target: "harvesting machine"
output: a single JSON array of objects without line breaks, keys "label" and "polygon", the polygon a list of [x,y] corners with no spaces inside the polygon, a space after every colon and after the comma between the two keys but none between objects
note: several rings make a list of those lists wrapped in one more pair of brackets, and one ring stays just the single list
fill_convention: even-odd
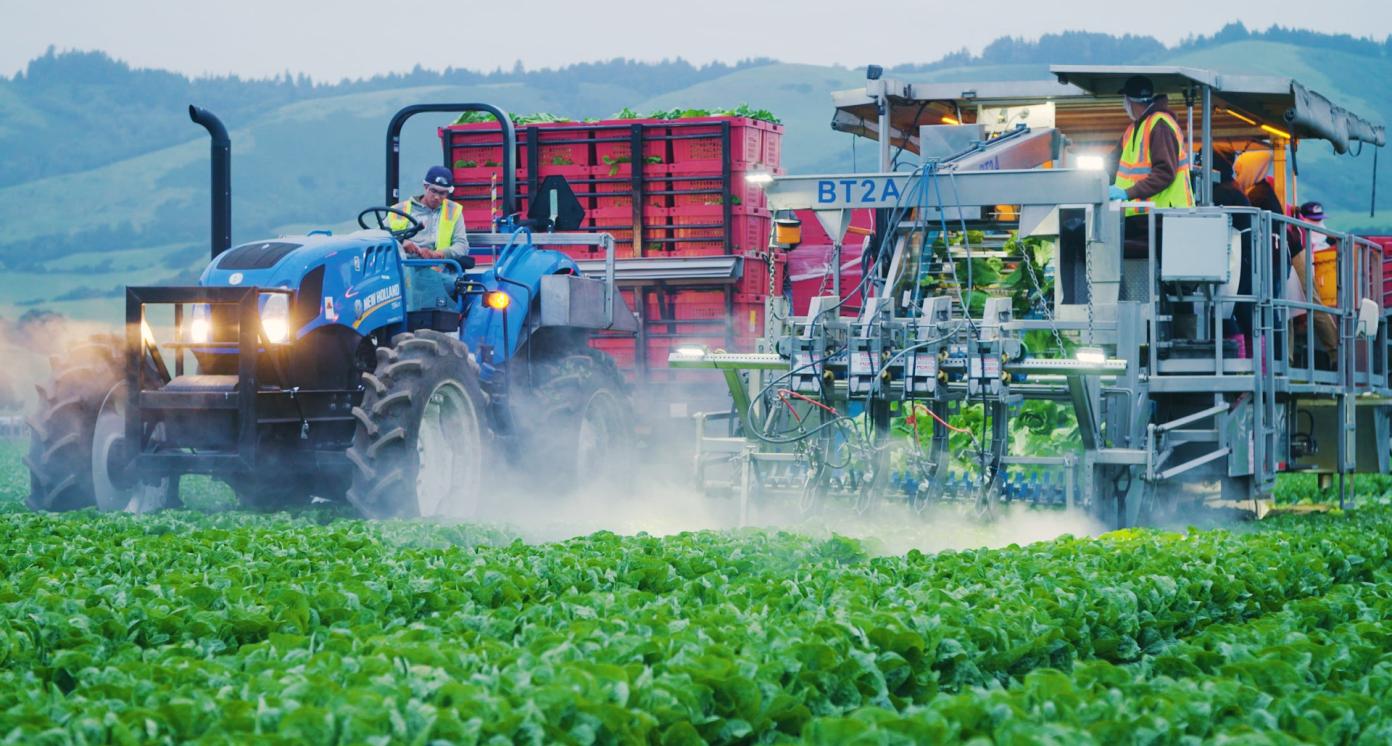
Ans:
[{"label": "harvesting machine", "polygon": [[[313,497],[344,498],[365,516],[431,515],[470,516],[510,470],[554,488],[601,476],[631,444],[631,405],[612,359],[586,345],[592,331],[635,331],[636,320],[614,287],[614,242],[608,234],[571,233],[579,206],[563,182],[544,185],[525,220],[508,214],[516,204],[514,128],[506,112],[488,104],[420,104],[400,110],[388,125],[385,205],[397,203],[400,134],[406,119],[424,112],[488,112],[498,121],[503,137],[502,217],[492,233],[469,233],[472,251],[486,251],[490,260],[474,270],[455,261],[406,258],[400,244],[421,230],[420,222],[390,207],[368,207],[357,216],[360,230],[341,235],[319,230],[230,246],[230,139],[217,116],[191,106],[188,113],[212,136],[212,258],[195,287],[128,287],[124,337],[96,338],[55,363],[54,380],[46,387],[32,429],[30,506],[37,509],[152,510],[177,502],[180,475],[203,472],[228,481],[244,505],[269,508],[308,502]],[[595,246],[606,256],[599,277],[586,277],[570,257],[537,244],[543,235],[547,246]],[[545,454],[547,469],[534,469],[537,454]],[[407,227],[395,230],[390,217],[405,218]]]},{"label": "harvesting machine", "polygon": [[[1296,205],[1296,144],[1323,139],[1339,154],[1384,145],[1384,131],[1290,79],[1231,75],[1183,67],[1055,66],[1056,81],[909,84],[888,79],[872,66],[865,88],[838,93],[833,128],[879,140],[879,173],[767,177],[768,204],[788,232],[774,238],[796,250],[794,214],[813,215],[837,244],[826,272],[840,273],[843,237],[852,210],[874,210],[875,234],[847,250],[862,252],[863,279],[853,289],[812,298],[806,315],[794,316],[786,306],[769,308],[770,328],[756,350],[735,354],[690,347],[671,354],[673,367],[723,370],[734,401],[732,412],[701,416],[696,478],[708,493],[737,495],[746,510],[771,496],[800,499],[805,508],[839,495],[862,507],[893,500],[918,508],[949,502],[991,515],[1005,502],[1088,507],[1109,524],[1126,525],[1160,518],[1196,499],[1221,497],[1243,506],[1268,494],[1280,471],[1312,471],[1343,483],[1348,472],[1387,472],[1389,415],[1388,343],[1380,247],[1364,239],[1274,211],[1214,204],[1213,157],[1221,152],[1255,181],[1266,175],[1283,205]],[[1109,200],[1104,158],[1127,124],[1117,91],[1130,76],[1144,75],[1175,102],[1187,152],[1195,159],[1194,208],[1170,209]],[[1039,454],[1029,431],[1054,432],[1061,414],[1077,426],[1074,444]],[[1309,319],[1324,313],[1337,329],[1337,346],[1321,348]],[[1299,292],[1287,286],[1292,260],[1303,263]],[[1249,321],[1239,334],[1224,322]],[[1320,242],[1327,250],[1298,252]]]}]

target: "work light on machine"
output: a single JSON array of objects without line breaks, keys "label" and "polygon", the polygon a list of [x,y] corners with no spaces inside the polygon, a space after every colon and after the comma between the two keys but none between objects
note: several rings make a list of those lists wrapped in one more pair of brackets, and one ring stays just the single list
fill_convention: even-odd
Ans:
[{"label": "work light on machine", "polygon": [[1100,155],[1091,154],[1093,155],[1078,155],[1075,159],[1075,164],[1077,168],[1084,170],[1100,171],[1105,169],[1105,159]]},{"label": "work light on machine", "polygon": [[500,311],[506,309],[511,304],[511,298],[507,293],[502,291],[491,291],[484,295],[484,304],[491,309]]},{"label": "work light on machine", "polygon": [[703,345],[683,345],[672,350],[674,355],[685,358],[700,359],[705,357],[708,352],[708,348]]},{"label": "work light on machine", "polygon": [[762,186],[773,182],[774,175],[770,170],[762,168],[757,168],[749,171],[745,176],[746,182]]},{"label": "work light on machine", "polygon": [[1099,347],[1082,347],[1076,351],[1075,356],[1078,361],[1083,363],[1095,365],[1101,365],[1107,361],[1107,356],[1105,351]]}]

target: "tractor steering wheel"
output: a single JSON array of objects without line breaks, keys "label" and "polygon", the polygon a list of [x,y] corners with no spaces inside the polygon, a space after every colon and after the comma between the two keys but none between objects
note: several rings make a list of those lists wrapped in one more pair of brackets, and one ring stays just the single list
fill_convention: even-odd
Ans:
[{"label": "tractor steering wheel", "polygon": [[[415,236],[424,229],[424,225],[418,220],[404,211],[393,207],[375,207],[366,209],[359,213],[357,220],[360,227],[364,229],[372,228],[365,219],[369,214],[374,217],[377,223],[376,227],[387,232],[398,241],[405,241]],[[407,227],[400,229],[392,229],[388,221],[391,214],[408,220]]]}]

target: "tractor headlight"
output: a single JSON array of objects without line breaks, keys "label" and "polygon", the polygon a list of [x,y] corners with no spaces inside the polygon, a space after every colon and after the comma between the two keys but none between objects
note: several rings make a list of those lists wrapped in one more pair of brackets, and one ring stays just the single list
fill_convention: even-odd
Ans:
[{"label": "tractor headlight", "polygon": [[193,307],[189,328],[189,341],[196,344],[205,344],[211,339],[211,322],[209,318],[209,307],[205,304],[198,304]]},{"label": "tractor headlight", "polygon": [[261,309],[261,321],[264,333],[269,343],[278,344],[288,341],[290,329],[289,306],[289,298],[287,293],[262,293],[263,303]]}]

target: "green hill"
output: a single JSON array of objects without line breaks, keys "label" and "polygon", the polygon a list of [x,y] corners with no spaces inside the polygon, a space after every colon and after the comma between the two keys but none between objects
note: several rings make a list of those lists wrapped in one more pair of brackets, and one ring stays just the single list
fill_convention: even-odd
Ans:
[{"label": "green hill", "polygon": [[[132,70],[99,54],[48,54],[15,79],[0,81],[0,238],[0,266],[8,278],[0,288],[0,316],[13,318],[27,309],[44,308],[77,318],[114,317],[123,284],[189,280],[206,261],[207,233],[207,137],[186,118],[186,103],[208,105],[233,128],[234,241],[316,227],[344,228],[359,210],[382,201],[383,132],[389,115],[405,103],[433,100],[485,100],[515,112],[543,111],[580,118],[606,115],[626,106],[638,110],[749,104],[774,111],[785,123],[784,167],[792,174],[870,168],[875,145],[830,130],[830,92],[862,84],[862,70],[758,61],[699,69],[681,62],[652,65],[618,61],[531,72],[423,71],[326,86],[306,80],[246,81],[229,78],[191,80],[169,72]],[[1392,122],[1392,55],[1387,44],[1285,30],[1253,34],[1233,26],[1212,37],[1194,39],[1176,48],[1092,34],[1048,36],[1036,43],[1002,39],[977,57],[958,52],[934,63],[896,69],[889,74],[912,81],[1046,78],[1048,62],[1184,64],[1215,69],[1291,76],[1365,116]],[[1325,199],[1339,226],[1392,230],[1392,218],[1367,218],[1372,156],[1334,158],[1324,146],[1314,142],[1299,152],[1303,196]],[[447,117],[414,119],[404,134],[403,182],[440,158],[436,128]]]}]

